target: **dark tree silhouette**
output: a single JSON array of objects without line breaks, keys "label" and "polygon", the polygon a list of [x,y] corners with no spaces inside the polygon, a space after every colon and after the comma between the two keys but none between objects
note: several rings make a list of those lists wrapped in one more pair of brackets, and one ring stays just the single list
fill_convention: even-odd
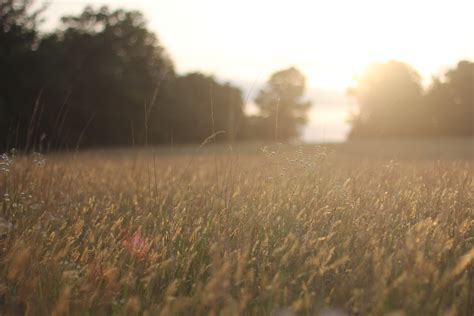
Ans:
[{"label": "dark tree silhouette", "polygon": [[[62,18],[62,24],[56,32],[38,37],[35,27],[37,15],[28,15],[30,2],[20,2],[24,5],[19,7],[17,0],[9,0],[10,8],[2,3],[2,41],[5,45],[0,46],[0,63],[6,71],[1,73],[2,87],[0,98],[0,125],[2,132],[2,147],[12,146],[35,150],[49,148],[70,148],[113,145],[148,144],[179,142],[200,142],[216,132],[220,132],[216,140],[241,138],[246,126],[241,91],[227,83],[222,85],[212,77],[196,73],[180,76],[175,75],[172,63],[155,35],[146,29],[146,23],[140,12],[119,10],[111,11],[105,6],[97,10],[87,7],[81,14]],[[5,136],[10,129],[13,138]]]},{"label": "dark tree silhouette", "polygon": [[44,38],[39,47],[38,54],[42,56],[43,61],[42,66],[45,85],[43,100],[50,112],[55,112],[64,116],[65,124],[59,127],[54,124],[62,119],[53,116],[45,125],[45,135],[56,135],[53,140],[64,138],[71,147],[80,141],[83,146],[111,145],[124,145],[133,142],[142,143],[159,139],[159,135],[150,134],[148,126],[155,124],[157,116],[152,114],[154,108],[158,107],[165,82],[175,77],[172,63],[160,45],[155,35],[147,30],[145,21],[139,12],[119,10],[111,12],[105,7],[97,10],[88,7],[78,16],[63,17],[61,30]]},{"label": "dark tree silhouette", "polygon": [[227,83],[223,84],[218,83],[212,76],[208,76],[198,73],[193,73],[178,77],[174,80],[173,92],[170,104],[171,108],[167,108],[164,112],[165,118],[161,122],[167,126],[169,137],[178,142],[200,142],[213,134],[217,133],[222,134],[216,138],[221,140],[226,139],[231,141],[240,136],[238,128],[244,125],[243,102],[241,92],[238,88],[234,87]]},{"label": "dark tree silhouette", "polygon": [[255,134],[258,138],[269,139],[274,139],[278,141],[288,141],[298,136],[301,128],[307,120],[306,115],[307,111],[311,105],[310,101],[301,101],[305,90],[305,77],[300,71],[293,67],[276,72],[270,78],[265,88],[261,90],[255,101],[260,111],[259,116],[252,119],[253,128],[255,129]]},{"label": "dark tree silhouette", "polygon": [[26,141],[28,128],[27,124],[22,124],[30,118],[34,107],[35,101],[40,91],[35,85],[34,75],[38,61],[34,53],[34,48],[38,41],[37,25],[40,21],[39,16],[42,9],[34,10],[32,0],[0,0],[0,133],[2,137],[0,141],[0,148],[13,145],[16,138]]}]

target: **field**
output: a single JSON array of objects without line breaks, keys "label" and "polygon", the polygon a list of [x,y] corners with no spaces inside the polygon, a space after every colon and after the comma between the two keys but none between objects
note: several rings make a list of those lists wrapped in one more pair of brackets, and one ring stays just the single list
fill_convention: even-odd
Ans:
[{"label": "field", "polygon": [[368,143],[324,146],[221,146],[213,145],[159,149],[149,148],[42,155],[3,155],[0,177],[1,210],[0,233],[0,314],[57,315],[330,315],[474,315],[474,142],[464,141]]}]

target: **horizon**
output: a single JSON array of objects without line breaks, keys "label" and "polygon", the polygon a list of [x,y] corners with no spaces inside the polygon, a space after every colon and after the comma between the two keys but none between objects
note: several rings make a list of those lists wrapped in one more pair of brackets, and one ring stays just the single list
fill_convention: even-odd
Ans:
[{"label": "horizon", "polygon": [[[309,120],[301,137],[308,142],[343,141],[350,127],[347,121],[351,100],[344,94],[354,79],[369,63],[394,59],[407,63],[420,73],[424,87],[429,85],[432,76],[439,76],[462,59],[473,60],[474,52],[474,29],[469,23],[469,14],[474,8],[474,4],[459,0],[444,7],[442,3],[430,3],[430,15],[424,11],[426,0],[415,3],[404,1],[395,5],[385,5],[371,1],[346,4],[341,1],[321,4],[298,2],[289,6],[284,1],[274,2],[264,1],[257,3],[246,1],[230,5],[207,0],[196,3],[183,0],[170,2],[164,1],[85,1],[42,1],[48,4],[43,29],[47,31],[56,28],[61,16],[80,13],[88,4],[94,7],[106,5],[113,9],[122,8],[140,10],[147,20],[149,28],[154,32],[174,63],[176,71],[181,74],[197,71],[215,76],[218,80],[231,82],[241,88],[244,98],[250,102],[272,73],[288,66],[296,66],[307,78],[306,97],[314,103],[308,115]],[[330,95],[331,103],[323,96],[319,98],[318,93]],[[397,15],[404,17],[402,26]],[[284,17],[288,23],[280,23]],[[246,111],[252,111],[249,104]],[[422,16],[424,23],[419,23]]]}]

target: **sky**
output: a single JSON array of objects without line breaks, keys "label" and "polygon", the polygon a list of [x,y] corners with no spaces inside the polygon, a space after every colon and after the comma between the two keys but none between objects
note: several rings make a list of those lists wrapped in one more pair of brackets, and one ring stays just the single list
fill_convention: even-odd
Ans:
[{"label": "sky", "polygon": [[179,73],[198,71],[214,75],[221,80],[229,81],[241,87],[249,103],[273,72],[295,65],[307,78],[307,98],[314,102],[309,115],[309,122],[303,133],[305,141],[342,141],[350,128],[347,122],[348,114],[353,102],[344,94],[355,78],[370,62],[396,59],[412,65],[423,77],[424,84],[428,85],[432,76],[441,74],[462,59],[474,60],[474,0],[429,1],[423,0],[374,1],[370,0],[347,1],[335,0],[294,0],[290,1],[244,0],[235,1],[213,0],[99,0],[52,0],[47,2],[46,22],[43,27],[48,30],[56,27],[60,16],[67,14],[77,14],[88,4],[95,6],[108,5],[113,8],[137,9],[143,12],[149,23],[149,28],[154,31],[174,62],[176,69]]}]

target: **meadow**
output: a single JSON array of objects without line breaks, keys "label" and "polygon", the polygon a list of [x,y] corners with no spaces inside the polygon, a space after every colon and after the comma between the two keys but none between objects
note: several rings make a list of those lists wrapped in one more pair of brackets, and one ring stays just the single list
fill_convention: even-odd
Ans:
[{"label": "meadow", "polygon": [[4,154],[1,159],[0,184],[1,203],[0,214],[0,314],[53,315],[415,315],[474,315],[474,141],[458,141],[347,144],[324,146],[245,145],[240,146],[214,145],[161,148],[116,149],[63,154]]}]

